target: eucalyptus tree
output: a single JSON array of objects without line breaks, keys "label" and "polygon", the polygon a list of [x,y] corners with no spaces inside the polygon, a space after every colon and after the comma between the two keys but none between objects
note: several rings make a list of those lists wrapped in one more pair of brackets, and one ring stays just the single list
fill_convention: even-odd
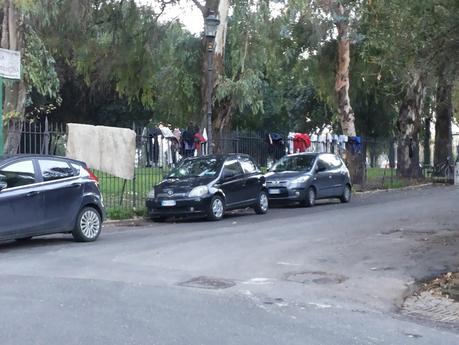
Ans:
[{"label": "eucalyptus tree", "polygon": [[[419,146],[423,109],[428,108],[423,105],[427,88],[435,88],[438,80],[438,89],[436,93],[437,111],[437,136],[436,155],[446,156],[451,149],[451,136],[448,129],[451,119],[451,113],[449,105],[451,101],[451,80],[456,79],[457,67],[457,59],[452,58],[458,51],[457,28],[457,0],[430,0],[426,1],[406,0],[395,0],[390,2],[379,0],[374,0],[367,5],[363,21],[368,23],[365,55],[370,63],[374,63],[389,76],[384,82],[391,85],[398,109],[398,128],[399,132],[398,151],[398,172],[402,177],[420,177]],[[439,138],[446,139],[446,145],[439,142]]]}]

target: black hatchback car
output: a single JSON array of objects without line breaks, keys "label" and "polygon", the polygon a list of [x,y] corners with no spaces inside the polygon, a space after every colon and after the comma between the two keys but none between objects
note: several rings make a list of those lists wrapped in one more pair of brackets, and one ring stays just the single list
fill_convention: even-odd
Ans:
[{"label": "black hatchback car", "polygon": [[149,194],[146,203],[151,218],[155,221],[163,221],[170,216],[188,216],[192,215],[205,216],[212,220],[221,220],[226,210],[250,207],[254,209],[257,214],[265,214],[268,210],[268,197],[265,182],[265,178],[258,167],[250,156],[239,154],[229,154],[227,155],[214,155],[185,159],[174,169],[168,174],[164,180],[153,188]]},{"label": "black hatchback car", "polygon": [[16,155],[14,156],[0,156],[0,240],[15,239],[28,239],[34,236],[56,233],[72,233],[75,240],[87,242],[96,240],[100,233],[104,216],[104,208],[96,177],[86,166],[83,162],[60,157],[31,155]]},{"label": "black hatchback car", "polygon": [[346,166],[340,157],[336,155],[328,153],[303,153],[284,156],[272,166],[266,176],[269,198],[271,202],[298,202],[305,206],[313,206],[317,199],[328,198],[338,198],[343,202],[349,202],[351,198],[351,184],[349,172]]}]

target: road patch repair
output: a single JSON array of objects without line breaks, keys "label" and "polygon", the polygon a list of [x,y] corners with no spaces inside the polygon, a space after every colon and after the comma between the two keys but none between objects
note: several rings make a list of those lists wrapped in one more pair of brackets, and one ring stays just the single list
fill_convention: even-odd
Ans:
[{"label": "road patch repair", "polygon": [[349,278],[342,275],[333,273],[329,273],[320,271],[305,271],[303,272],[290,272],[285,275],[285,280],[299,283],[304,284],[319,284],[323,285],[330,284],[340,284]]},{"label": "road patch repair", "polygon": [[459,326],[459,273],[454,273],[450,272],[422,284],[414,294],[406,298],[401,307],[401,314],[417,318],[436,321],[451,324],[455,326]]},{"label": "road patch repair", "polygon": [[209,277],[203,276],[199,276],[178,284],[179,286],[196,288],[216,290],[226,289],[235,286],[236,284],[234,281],[226,279]]}]

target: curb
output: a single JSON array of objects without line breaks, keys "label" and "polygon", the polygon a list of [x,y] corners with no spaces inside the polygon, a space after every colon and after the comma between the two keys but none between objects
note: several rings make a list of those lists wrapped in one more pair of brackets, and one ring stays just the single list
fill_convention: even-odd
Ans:
[{"label": "curb", "polygon": [[131,218],[133,219],[113,220],[108,220],[104,221],[103,225],[105,226],[112,227],[119,227],[123,226],[132,227],[137,227],[151,224],[144,218]]},{"label": "curb", "polygon": [[354,192],[354,194],[360,195],[376,193],[385,192],[400,191],[407,190],[416,189],[429,186],[431,186],[435,183],[429,182],[430,183],[426,183],[417,185],[408,186],[400,188],[399,188],[378,189],[366,191]]}]

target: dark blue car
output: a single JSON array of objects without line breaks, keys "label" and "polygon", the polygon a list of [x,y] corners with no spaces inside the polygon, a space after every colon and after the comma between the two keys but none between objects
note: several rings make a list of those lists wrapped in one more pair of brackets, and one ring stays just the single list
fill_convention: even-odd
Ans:
[{"label": "dark blue car", "polygon": [[104,207],[96,176],[88,169],[85,163],[61,157],[30,155],[16,155],[12,156],[0,156],[0,240],[15,239],[19,240],[28,239],[34,236],[57,233],[71,233],[76,241],[88,242],[96,240],[100,233],[104,216]]}]

